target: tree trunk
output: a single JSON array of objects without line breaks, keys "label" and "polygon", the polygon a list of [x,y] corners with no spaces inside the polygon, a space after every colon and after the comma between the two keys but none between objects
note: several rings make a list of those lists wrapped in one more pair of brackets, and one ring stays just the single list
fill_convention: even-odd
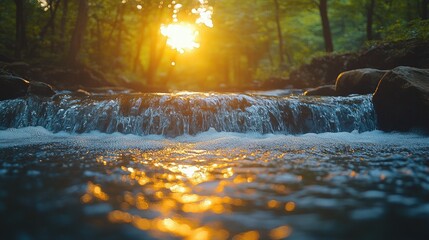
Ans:
[{"label": "tree trunk", "polygon": [[141,63],[140,59],[141,51],[143,45],[145,34],[144,34],[146,23],[144,17],[142,17],[142,19],[140,22],[141,26],[140,28],[140,32],[136,42],[136,51],[133,62],[133,72],[136,73],[138,67],[141,67]]},{"label": "tree trunk", "polygon": [[370,41],[374,39],[373,36],[373,20],[375,5],[375,0],[371,0],[367,3],[366,10],[366,20],[367,18],[366,28],[367,40]]},{"label": "tree trunk", "polygon": [[175,51],[172,56],[170,61],[171,63],[171,65],[170,65],[165,79],[163,83],[165,85],[162,87],[166,87],[169,83],[171,79],[173,79],[174,74],[176,69],[177,57],[178,53],[179,52]]},{"label": "tree trunk", "polygon": [[86,28],[86,27],[88,20],[88,0],[79,0],[78,14],[75,26],[71,40],[70,45],[68,58],[67,56],[67,62],[72,65],[76,65],[78,61],[77,62],[77,57],[82,45]]},{"label": "tree trunk", "polygon": [[24,0],[15,0],[16,10],[16,41],[15,52],[15,56],[17,59],[21,59],[23,54],[23,52],[26,48],[27,47],[26,38],[26,30],[25,17],[24,4]]},{"label": "tree trunk", "polygon": [[422,18],[423,20],[427,20],[429,18],[428,13],[429,0],[422,0]]},{"label": "tree trunk", "polygon": [[280,65],[281,67],[284,63],[284,55],[283,38],[281,29],[280,16],[280,11],[279,4],[278,0],[274,0],[275,8],[275,18],[277,30],[278,39],[279,57]]},{"label": "tree trunk", "polygon": [[120,17],[122,11],[121,9],[123,8],[122,3],[119,4],[116,10],[116,14],[115,19],[113,23],[113,25],[110,31],[109,35],[106,41],[110,43],[113,37],[114,32],[117,30],[119,20],[121,16]]},{"label": "tree trunk", "polygon": [[[164,54],[165,49],[166,45],[166,41],[162,39],[160,39],[159,32],[159,25],[155,25],[158,27],[154,27],[151,32],[149,60],[147,71],[146,70],[147,85],[152,86],[153,86],[157,71],[161,60]],[[161,46],[158,45],[158,43],[161,43]]]},{"label": "tree trunk", "polygon": [[63,0],[62,7],[62,13],[60,27],[60,38],[62,43],[66,42],[65,41],[65,36],[66,26],[68,14],[68,0]]},{"label": "tree trunk", "polygon": [[48,31],[48,29],[50,29],[51,39],[50,38],[51,52],[55,54],[56,40],[55,42],[56,28],[55,23],[56,15],[58,8],[58,7],[61,2],[61,0],[50,0],[49,2],[48,0],[49,7],[50,17],[48,21],[42,29],[39,35],[41,42],[45,37],[45,36]]},{"label": "tree trunk", "polygon": [[97,15],[98,14],[95,14],[92,16],[96,23],[96,38],[97,43],[95,49],[96,47],[96,55],[98,59],[99,59],[103,58],[102,54],[103,44],[104,43],[103,40],[101,26],[100,20]]},{"label": "tree trunk", "polygon": [[320,0],[319,3],[319,9],[321,18],[323,34],[325,44],[325,48],[326,52],[333,52],[334,49],[333,45],[331,32],[328,15],[328,9],[327,0]]},{"label": "tree trunk", "polygon": [[166,45],[166,39],[160,37],[160,28],[165,7],[158,10],[153,23],[157,23],[153,25],[149,31],[150,40],[149,59],[148,68],[147,66],[146,73],[147,85],[152,86],[154,85],[154,80],[155,80],[159,65],[164,54]]},{"label": "tree trunk", "polygon": [[122,56],[121,55],[122,37],[124,28],[123,26],[124,16],[124,4],[121,4],[121,6],[119,14],[118,28],[118,32],[116,38],[116,47],[115,52],[114,50],[116,56],[118,57]]}]

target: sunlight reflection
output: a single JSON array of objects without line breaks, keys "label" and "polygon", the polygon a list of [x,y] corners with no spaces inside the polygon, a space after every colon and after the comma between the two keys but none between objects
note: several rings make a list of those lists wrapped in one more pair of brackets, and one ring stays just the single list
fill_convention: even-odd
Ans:
[{"label": "sunlight reflection", "polygon": [[92,199],[97,199],[102,201],[106,201],[110,198],[109,197],[106,193],[102,191],[101,187],[98,185],[93,184],[92,182],[88,182],[87,188],[87,192],[81,197],[81,201],[84,203],[88,203],[92,201],[94,200]]},{"label": "sunlight reflection", "polygon": [[51,6],[48,2],[47,0],[37,0],[40,6],[44,11],[48,11],[49,10]]},{"label": "sunlight reflection", "polygon": [[205,240],[212,239],[220,239],[218,240],[228,239],[229,235],[228,231],[223,229],[219,229],[208,226],[203,226],[199,227],[197,223],[193,221],[183,218],[178,217],[166,218],[158,218],[152,219],[144,218],[122,211],[116,210],[109,213],[108,216],[109,221],[115,223],[130,223],[137,228],[141,230],[148,231],[154,234],[154,236],[159,236],[160,233],[166,233],[176,237],[181,237],[185,239]]},{"label": "sunlight reflection", "polygon": [[161,34],[167,37],[167,43],[171,48],[176,50],[180,53],[184,53],[186,49],[187,50],[192,50],[200,47],[200,44],[196,42],[196,38],[199,34],[192,25],[184,23],[172,23],[174,24],[162,25],[161,28]]},{"label": "sunlight reflection", "polygon": [[291,212],[295,210],[296,206],[297,205],[293,202],[287,202],[285,205],[285,209],[287,212]]},{"label": "sunlight reflection", "polygon": [[279,227],[274,229],[270,231],[270,235],[271,239],[276,239],[274,240],[280,239],[284,239],[288,237],[291,234],[292,230],[289,226],[281,226]]},{"label": "sunlight reflection", "polygon": [[203,24],[208,27],[212,29],[214,25],[213,24],[212,18],[213,12],[213,7],[209,6],[207,0],[199,0],[200,4],[201,5],[197,8],[192,9],[192,13],[197,15],[199,16],[196,21],[196,24]]},{"label": "sunlight reflection", "polygon": [[[199,25],[203,25],[210,28],[214,27],[212,19],[213,11],[213,7],[209,5],[207,0],[199,0],[199,7],[193,8],[191,13],[198,16],[195,21],[195,23],[186,23],[182,21],[179,21],[179,13],[183,5],[174,1],[173,1],[167,6],[172,9],[171,22],[173,23],[167,24],[162,24],[160,28],[161,34],[167,38],[167,43],[172,49],[176,50],[181,54],[185,53],[186,50],[192,50],[201,46],[196,40],[199,33],[195,28]],[[170,66],[175,66],[177,62],[172,61]]]},{"label": "sunlight reflection", "polygon": [[[96,161],[104,168],[113,167],[111,173],[113,178],[118,180],[125,186],[121,194],[108,192],[106,187],[88,181],[86,193],[81,197],[82,204],[96,204],[96,201],[108,201],[114,209],[106,216],[111,223],[129,224],[158,238],[201,239],[282,239],[287,238],[293,230],[288,226],[278,226],[260,232],[252,229],[245,229],[241,232],[233,231],[223,222],[214,221],[216,215],[222,218],[238,211],[247,211],[246,209],[255,207],[253,200],[259,180],[257,171],[249,172],[246,168],[238,169],[234,167],[236,162],[248,161],[251,167],[253,161],[247,160],[258,158],[263,162],[270,158],[275,157],[272,153],[268,154],[248,153],[242,151],[228,152],[226,157],[224,149],[211,151],[196,150],[192,144],[180,144],[179,146],[151,151],[130,150],[126,153],[108,153],[96,157]],[[285,202],[271,198],[260,201],[261,206],[279,214],[292,214],[296,207],[294,202]],[[287,186],[276,183],[265,189],[284,196],[290,192]],[[109,195],[118,197],[109,199]]]},{"label": "sunlight reflection", "polygon": [[249,231],[237,235],[232,238],[234,240],[258,240],[260,237],[260,235],[258,231]]},{"label": "sunlight reflection", "polygon": [[270,200],[270,202],[269,200],[267,204],[268,206],[268,207],[273,209],[274,208],[279,208],[281,204],[279,201],[274,200]]}]

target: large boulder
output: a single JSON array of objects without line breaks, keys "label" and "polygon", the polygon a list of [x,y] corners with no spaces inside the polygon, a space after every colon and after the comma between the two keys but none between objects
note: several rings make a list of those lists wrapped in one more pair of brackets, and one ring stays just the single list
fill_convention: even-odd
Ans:
[{"label": "large boulder", "polygon": [[348,71],[342,73],[337,77],[336,84],[336,91],[339,95],[346,96],[352,94],[373,94],[377,87],[379,82],[383,76],[387,71],[369,68],[365,68],[363,69],[359,69]]},{"label": "large boulder", "polygon": [[429,132],[429,69],[421,69],[409,67],[398,67],[385,74],[381,80],[373,97],[373,101],[380,130],[390,131],[394,130],[405,131],[413,129],[423,129]]},{"label": "large boulder", "polygon": [[29,81],[19,77],[17,77],[6,75],[0,75],[0,100],[12,99],[25,96],[27,92],[29,85]]},{"label": "large boulder", "polygon": [[42,82],[32,81],[29,86],[28,91],[29,94],[45,97],[50,97],[56,94],[52,87],[48,84]]},{"label": "large boulder", "polygon": [[304,93],[305,96],[338,96],[338,92],[337,94],[335,85],[324,85],[326,86],[322,86],[315,88],[310,89],[305,92]]}]

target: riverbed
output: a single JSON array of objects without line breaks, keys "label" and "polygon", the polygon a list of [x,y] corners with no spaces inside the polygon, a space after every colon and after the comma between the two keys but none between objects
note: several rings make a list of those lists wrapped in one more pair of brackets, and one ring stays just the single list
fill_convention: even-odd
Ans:
[{"label": "riverbed", "polygon": [[173,137],[158,135],[140,135],[92,131],[85,133],[53,132],[41,127],[6,128],[0,132],[0,222],[2,239],[296,239],[427,239],[429,232],[429,137],[415,133],[385,133],[380,131],[294,134],[249,132],[245,133],[223,132],[211,128],[203,133]]}]

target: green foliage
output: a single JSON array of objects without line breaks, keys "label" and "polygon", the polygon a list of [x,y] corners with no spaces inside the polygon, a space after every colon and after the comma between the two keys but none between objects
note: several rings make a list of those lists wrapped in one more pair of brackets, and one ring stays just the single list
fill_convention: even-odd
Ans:
[{"label": "green foliage", "polygon": [[384,37],[384,41],[398,41],[410,39],[418,39],[429,40],[429,20],[424,20],[416,19],[409,22],[398,21],[394,24],[388,27],[384,30],[379,31]]},{"label": "green foliage", "polygon": [[15,10],[15,6],[12,1],[2,1],[0,5],[0,54],[9,56],[13,56],[13,52],[15,41],[15,22],[14,20],[15,16],[14,12]]},{"label": "green foliage", "polygon": [[[196,89],[203,85],[217,86],[221,84],[232,85],[246,85],[256,79],[263,80],[273,75],[286,76],[293,69],[303,63],[308,63],[312,57],[324,54],[324,42],[317,0],[278,0],[279,8],[280,25],[283,41],[283,54],[285,61],[281,65],[279,57],[279,39],[277,31],[276,10],[274,0],[208,0],[208,4],[214,7],[213,23],[215,28],[197,26],[200,48],[181,54],[165,45],[166,39],[160,32],[160,25],[174,22],[174,7],[171,0],[110,0],[88,0],[89,4],[88,22],[79,57],[81,62],[104,71],[136,80],[143,83],[160,84],[168,84],[175,87]],[[47,1],[50,5],[44,10],[36,0],[25,0],[27,47],[24,52],[26,61],[59,63],[67,56],[78,13],[78,0]],[[376,40],[394,41],[412,38],[429,39],[429,21],[420,20],[420,0],[401,1],[397,0],[377,0],[374,9],[373,22],[374,36]],[[328,12],[335,52],[355,51],[365,45],[368,8],[370,0],[328,0]],[[0,55],[13,56],[15,45],[15,1],[3,1],[0,5]],[[183,6],[176,14],[179,21],[194,22],[196,16],[191,11],[201,4],[196,0],[175,0]],[[53,25],[48,24],[53,17]],[[172,68],[172,62],[177,64]]]}]

